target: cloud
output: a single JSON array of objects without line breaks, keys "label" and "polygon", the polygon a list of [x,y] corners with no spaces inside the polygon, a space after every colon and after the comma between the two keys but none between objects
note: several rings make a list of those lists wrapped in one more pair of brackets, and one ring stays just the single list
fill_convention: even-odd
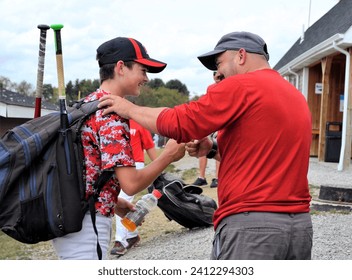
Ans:
[{"label": "cloud", "polygon": [[[261,35],[267,42],[271,58],[269,63],[273,66],[301,35],[303,23],[307,27],[309,1],[305,0],[288,1],[276,0],[261,1],[257,0],[238,1],[226,0],[219,2],[207,0],[180,0],[176,1],[166,0],[108,0],[62,1],[36,0],[26,1],[1,0],[0,7],[2,14],[0,21],[1,27],[0,34],[0,75],[7,77],[14,82],[25,80],[35,86],[38,58],[39,35],[38,24],[63,23],[62,37],[65,81],[80,79],[98,79],[98,68],[95,59],[96,48],[105,41],[118,36],[132,37],[142,42],[146,47],[151,57],[167,62],[167,68],[159,74],[150,74],[149,78],[161,78],[166,82],[171,79],[178,79],[185,84],[191,93],[202,94],[212,81],[212,74],[198,62],[197,56],[213,49],[220,37],[226,33],[238,30],[250,31]],[[54,37],[52,30],[48,30],[44,82],[57,85]],[[338,2],[337,0],[311,0],[311,24],[318,19]]]}]

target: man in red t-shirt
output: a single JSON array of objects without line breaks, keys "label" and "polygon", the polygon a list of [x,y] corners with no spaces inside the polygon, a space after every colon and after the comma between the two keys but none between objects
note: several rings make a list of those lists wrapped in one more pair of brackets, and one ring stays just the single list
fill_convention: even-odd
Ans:
[{"label": "man in red t-shirt", "polygon": [[[187,143],[185,147],[191,156],[206,156],[220,161],[218,188],[218,202],[219,206],[214,215],[215,234],[211,259],[311,259],[313,229],[309,212],[311,197],[309,191],[307,178],[311,139],[311,116],[305,97],[292,85],[271,68],[268,62],[269,55],[265,41],[257,35],[249,32],[233,32],[223,36],[212,51],[198,57],[205,67],[224,76],[222,81],[208,88],[207,92],[199,100],[170,108],[150,108],[137,106],[118,97],[103,97],[99,106],[110,106],[103,113],[116,112],[127,118],[131,118],[155,133]],[[206,136],[218,130],[217,144]]]},{"label": "man in red t-shirt", "polygon": [[[154,143],[150,132],[146,129],[131,119],[129,123],[130,123],[130,143],[132,147],[132,151],[135,162],[136,169],[141,169],[145,167],[144,150],[152,161],[156,159],[157,155]],[[116,222],[116,229],[114,246],[110,252],[113,255],[123,256],[127,251],[127,250],[137,245],[140,241],[140,237],[137,229],[132,232],[128,231],[121,223],[121,217],[115,214]],[[121,190],[118,197],[126,200],[132,202],[134,198],[134,195],[131,196],[126,194],[123,190]]]}]

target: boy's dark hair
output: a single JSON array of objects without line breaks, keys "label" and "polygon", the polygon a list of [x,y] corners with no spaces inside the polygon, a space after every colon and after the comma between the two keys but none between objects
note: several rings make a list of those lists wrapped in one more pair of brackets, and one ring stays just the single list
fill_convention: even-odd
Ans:
[{"label": "boy's dark hair", "polygon": [[[114,69],[116,65],[116,63],[112,63],[114,64],[106,64],[101,67],[100,68],[99,72],[100,78],[100,84],[102,84],[104,80],[113,79],[114,77]],[[123,63],[130,69],[132,68],[135,63],[134,61],[127,61]],[[98,57],[97,58],[98,60]]]}]

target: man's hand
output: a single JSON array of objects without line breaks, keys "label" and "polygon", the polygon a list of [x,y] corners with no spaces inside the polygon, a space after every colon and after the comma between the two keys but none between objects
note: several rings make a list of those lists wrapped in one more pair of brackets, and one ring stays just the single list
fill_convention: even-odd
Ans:
[{"label": "man's hand", "polygon": [[206,137],[200,140],[194,140],[185,144],[185,146],[186,150],[190,156],[200,158],[198,157],[206,156],[209,152],[212,146],[212,142],[210,138],[208,137]]},{"label": "man's hand", "polygon": [[157,129],[157,119],[161,111],[167,108],[163,107],[154,108],[136,105],[124,98],[114,95],[109,95],[105,95],[98,100],[101,102],[97,105],[100,109],[104,108],[103,115],[106,115],[114,112],[123,118],[128,119],[132,119],[144,127],[148,130],[155,133],[160,134]]},{"label": "man's hand", "polygon": [[107,115],[107,114],[115,112],[115,113],[124,118],[128,119],[130,118],[129,113],[130,112],[132,107],[136,105],[124,98],[118,97],[120,96],[113,95],[109,94],[111,95],[105,95],[99,99],[98,109],[99,108],[104,108],[103,115]]}]

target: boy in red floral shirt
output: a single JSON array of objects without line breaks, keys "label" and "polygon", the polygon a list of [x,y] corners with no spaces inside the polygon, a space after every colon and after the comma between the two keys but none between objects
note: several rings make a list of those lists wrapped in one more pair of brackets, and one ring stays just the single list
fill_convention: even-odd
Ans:
[{"label": "boy in red floral shirt", "polygon": [[[184,145],[178,144],[173,140],[168,142],[163,153],[144,169],[136,170],[130,142],[130,134],[129,121],[116,114],[102,115],[102,110],[98,110],[87,119],[83,125],[81,135],[84,148],[85,164],[86,169],[85,176],[87,198],[94,194],[93,186],[102,171],[113,170],[114,174],[104,185],[95,204],[96,210],[96,226],[98,230],[99,243],[102,249],[104,259],[106,259],[111,237],[112,219],[115,213],[122,216],[130,210],[134,208],[132,203],[118,197],[121,188],[127,195],[133,195],[148,187],[153,181],[171,162],[176,161],[184,156]],[[129,95],[138,96],[143,85],[148,82],[147,72],[154,73],[160,72],[166,67],[165,63],[150,58],[142,44],[135,39],[122,37],[117,37],[102,44],[97,50],[97,59],[99,64],[101,85],[99,89],[85,98],[85,102],[98,99],[105,95],[114,95],[122,97]],[[96,237],[89,212],[83,220],[82,231],[54,239],[53,244],[60,259],[97,259],[96,244]]]}]

